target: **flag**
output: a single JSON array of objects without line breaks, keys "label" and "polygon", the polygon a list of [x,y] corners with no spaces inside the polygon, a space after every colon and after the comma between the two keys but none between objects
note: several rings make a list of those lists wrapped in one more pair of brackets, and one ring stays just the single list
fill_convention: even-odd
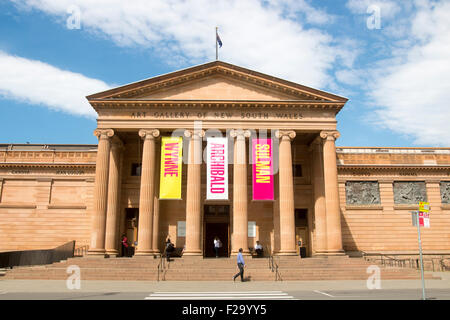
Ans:
[{"label": "flag", "polygon": [[216,33],[216,37],[217,43],[218,43],[220,48],[222,47],[222,42],[218,34],[219,33]]}]

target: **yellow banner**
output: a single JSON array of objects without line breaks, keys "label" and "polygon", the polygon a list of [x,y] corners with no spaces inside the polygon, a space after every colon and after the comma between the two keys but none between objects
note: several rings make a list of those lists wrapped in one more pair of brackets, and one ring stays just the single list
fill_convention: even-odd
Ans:
[{"label": "yellow banner", "polygon": [[160,199],[181,199],[182,170],[182,137],[162,137],[161,154],[160,186]]},{"label": "yellow banner", "polygon": [[419,202],[419,211],[424,212],[429,212],[430,206],[429,207],[429,202]]}]

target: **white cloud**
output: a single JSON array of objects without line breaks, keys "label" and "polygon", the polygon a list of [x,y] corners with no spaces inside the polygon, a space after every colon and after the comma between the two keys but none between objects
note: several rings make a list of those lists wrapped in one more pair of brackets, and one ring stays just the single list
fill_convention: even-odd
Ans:
[{"label": "white cloud", "polygon": [[416,144],[436,146],[450,146],[450,136],[448,132],[450,120],[450,26],[447,19],[450,15],[450,2],[444,1],[438,3],[429,1],[418,1],[417,13],[412,17],[412,26],[409,33],[408,41],[401,40],[397,47],[401,48],[393,52],[392,58],[379,64],[379,67],[373,70],[375,79],[372,84],[370,96],[376,109],[377,123],[401,134],[405,134],[413,138]]},{"label": "white cloud", "polygon": [[346,4],[347,8],[353,13],[358,14],[368,14],[367,9],[371,7],[375,6],[380,8],[381,19],[391,19],[395,17],[401,10],[404,2],[408,1],[400,1],[402,2],[391,0],[348,0]]},{"label": "white cloud", "polygon": [[343,69],[341,70],[337,70],[335,74],[337,79],[342,83],[345,84],[352,86],[361,86],[363,83],[363,72],[360,70],[347,69]]},{"label": "white cloud", "polygon": [[88,95],[109,89],[109,86],[102,81],[86,77],[80,74],[62,70],[48,64],[38,61],[10,55],[4,52],[0,51],[0,96],[27,102],[27,103],[46,106],[51,109],[65,112],[76,115],[91,117],[95,117],[96,113],[84,97]]},{"label": "white cloud", "polygon": [[220,49],[220,59],[232,63],[314,87],[322,88],[332,84],[333,78],[330,74],[335,65],[340,63],[342,57],[351,56],[350,50],[324,31],[314,28],[305,28],[306,24],[326,24],[335,19],[323,10],[314,8],[309,1],[283,0],[279,2],[271,0],[239,0],[221,1],[199,0],[182,1],[174,0],[138,0],[132,1],[112,0],[13,0],[20,8],[35,9],[56,17],[64,24],[69,16],[67,9],[72,5],[79,6],[81,13],[81,29],[108,37],[119,46],[135,46],[151,48],[160,54],[166,62],[175,65],[199,63],[215,59],[215,37],[214,30],[217,25],[224,46]]}]

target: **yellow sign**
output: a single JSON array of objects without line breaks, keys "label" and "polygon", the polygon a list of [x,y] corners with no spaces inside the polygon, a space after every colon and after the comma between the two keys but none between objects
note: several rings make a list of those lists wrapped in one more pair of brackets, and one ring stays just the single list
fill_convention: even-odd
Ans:
[{"label": "yellow sign", "polygon": [[161,154],[160,186],[160,199],[181,199],[182,170],[182,137],[162,137]]},{"label": "yellow sign", "polygon": [[419,202],[419,211],[424,212],[429,212],[430,209],[429,202]]}]

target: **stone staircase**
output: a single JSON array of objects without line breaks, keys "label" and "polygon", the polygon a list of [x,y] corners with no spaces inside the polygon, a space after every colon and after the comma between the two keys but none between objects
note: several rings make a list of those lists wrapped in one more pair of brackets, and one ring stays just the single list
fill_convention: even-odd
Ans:
[{"label": "stone staircase", "polygon": [[[42,279],[65,280],[70,276],[66,269],[73,264],[80,268],[82,280],[107,280],[154,281],[158,280],[175,281],[231,281],[232,276],[237,273],[236,258],[195,258],[191,257],[179,258],[173,258],[170,263],[165,262],[165,268],[158,273],[158,265],[162,261],[158,258],[148,257],[116,258],[102,259],[104,258],[76,257],[50,265],[38,266],[16,267],[7,271],[1,279]],[[367,273],[367,268],[372,264],[361,258],[351,258],[347,256],[325,257],[317,257],[301,259],[297,256],[294,257],[275,257],[274,261],[278,266],[279,275],[283,281],[333,280],[367,280],[371,274]],[[251,281],[274,281],[276,276],[269,267],[269,258],[255,258],[247,257],[244,277]],[[420,271],[415,269],[386,267],[379,266],[381,273],[381,280],[394,279],[420,279]],[[430,273],[425,273],[426,279],[441,279],[434,277]]]}]

